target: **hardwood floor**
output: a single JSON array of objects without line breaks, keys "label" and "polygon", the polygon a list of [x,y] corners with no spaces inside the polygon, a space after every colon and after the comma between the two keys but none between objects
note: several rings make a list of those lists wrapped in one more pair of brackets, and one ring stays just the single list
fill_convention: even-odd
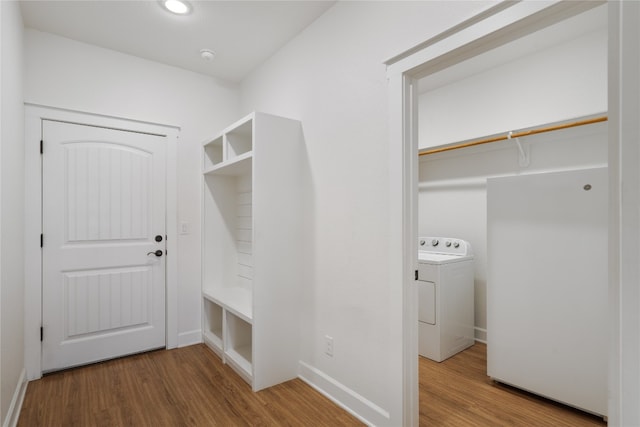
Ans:
[{"label": "hardwood floor", "polygon": [[493,382],[486,374],[486,345],[477,342],[474,346],[440,363],[421,357],[419,364],[420,388],[420,425],[429,426],[539,426],[567,427],[590,426],[607,426],[603,419],[511,387]]},{"label": "hardwood floor", "polygon": [[[51,374],[29,383],[18,425],[22,427],[47,426],[318,426],[355,426],[361,423],[300,380],[294,380],[256,393],[203,344],[174,350],[161,350]],[[486,375],[486,346],[478,344],[440,364],[420,357],[420,426],[606,426],[601,419],[512,388],[492,383]]]},{"label": "hardwood floor", "polygon": [[255,393],[247,384],[206,347],[201,344],[173,350],[161,350],[47,375],[40,380],[29,382],[18,425],[26,427],[43,426],[155,426],[338,426],[362,425],[359,421],[298,379]]}]

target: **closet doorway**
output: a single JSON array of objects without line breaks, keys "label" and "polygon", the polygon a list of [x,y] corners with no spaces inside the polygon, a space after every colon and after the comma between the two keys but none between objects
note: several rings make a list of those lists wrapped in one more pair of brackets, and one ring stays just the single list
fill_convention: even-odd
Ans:
[{"label": "closet doorway", "polygon": [[[418,80],[418,133],[420,153],[418,171],[418,236],[443,236],[470,241],[474,256],[475,340],[487,344],[487,328],[492,332],[483,374],[606,417],[607,395],[607,184],[607,6],[601,5]],[[588,194],[579,187],[562,186],[562,178],[598,167],[604,181]],[[488,191],[488,184],[516,180],[521,190],[509,196]],[[529,182],[554,182],[533,203],[534,190],[522,181],[525,175]],[[508,282],[522,286],[513,294],[513,285],[500,291],[496,278],[513,273]],[[502,386],[476,395],[502,390],[505,401],[525,405],[528,401],[517,399]],[[557,411],[555,406],[540,406],[533,410],[542,419]],[[516,202],[522,209],[517,217],[507,218],[504,207]],[[497,244],[494,231],[500,227],[511,229],[508,239]],[[599,212],[598,221],[577,222],[583,214]],[[507,416],[510,405],[504,404],[505,409],[486,407],[487,412]],[[497,214],[490,215],[499,199],[505,202]],[[486,406],[482,399],[471,394],[466,398]],[[574,195],[590,207],[582,212]],[[586,244],[577,243],[591,234],[597,237]],[[521,295],[535,289],[518,308]],[[582,280],[576,274],[594,268]],[[568,408],[557,412],[578,417]],[[446,317],[447,307],[440,307],[440,318]],[[590,337],[575,344],[571,337]],[[439,418],[428,418],[435,424],[442,422]],[[502,366],[515,365],[512,372]]]},{"label": "closet doorway", "polygon": [[[410,272],[416,268],[416,239],[419,234],[432,234],[419,229],[421,219],[418,207],[423,203],[419,196],[421,188],[417,178],[422,174],[416,154],[426,132],[419,132],[420,100],[419,81],[427,76],[435,77],[439,71],[442,78],[456,79],[442,70],[456,71],[455,65],[468,60],[479,60],[479,55],[516,40],[522,42],[525,36],[585,13],[599,4],[584,2],[561,2],[543,5],[525,4],[499,5],[442,35],[388,61],[390,85],[392,138],[404,140],[402,162],[392,158],[392,180],[404,189],[404,199],[398,202],[403,206],[402,222],[403,238],[402,248],[404,256],[402,261],[404,319],[407,326],[404,331],[404,403],[404,419],[406,425],[417,425],[417,365],[411,356],[417,354],[416,311],[412,301],[414,294]],[[609,418],[615,424],[621,416],[620,401],[620,367],[616,361],[610,361],[610,409]],[[616,160],[611,168],[610,188],[615,206],[610,209],[610,230],[617,230],[620,225],[614,214],[620,209],[625,213],[630,213],[617,197],[619,191],[618,164]],[[522,129],[564,120],[554,119],[523,125],[511,124],[505,129],[479,131],[475,128],[474,135],[457,137],[445,142],[437,142],[432,145],[447,145],[481,136],[490,136],[498,132]],[[616,300],[618,293],[617,271],[610,273],[610,318],[616,319],[620,309]],[[619,20],[621,5],[603,6],[614,14],[606,31],[609,36],[624,26]],[[617,320],[609,327],[614,337],[610,342],[610,359],[619,355],[619,324]],[[487,310],[480,306],[476,319],[476,338],[483,340],[482,322]],[[528,160],[527,147],[520,147],[511,159],[524,165]],[[605,149],[609,156],[617,154],[619,141],[616,133]],[[617,76],[609,79],[609,85],[614,91],[613,98],[619,96],[621,82]],[[617,270],[619,252],[609,249],[610,264]],[[610,232],[610,246],[619,242],[620,234]],[[476,301],[476,309],[483,296],[483,282],[475,285],[481,296]],[[626,66],[622,58],[614,56],[613,66]],[[455,181],[455,171],[441,172],[443,176]],[[464,131],[462,124],[458,122],[452,131]],[[608,44],[618,51],[617,39]],[[615,110],[607,113],[618,120]],[[460,107],[454,110],[457,118]],[[595,116],[593,113],[577,116]]]}]

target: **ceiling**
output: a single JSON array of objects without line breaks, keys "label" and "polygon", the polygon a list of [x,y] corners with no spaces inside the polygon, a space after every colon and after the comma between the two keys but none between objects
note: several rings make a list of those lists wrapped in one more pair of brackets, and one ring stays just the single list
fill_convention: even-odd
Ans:
[{"label": "ceiling", "polygon": [[[332,6],[336,1],[189,1],[193,9],[190,14],[183,16],[173,15],[160,6],[159,2],[154,0],[127,1],[115,0],[89,1],[61,1],[57,0],[41,1],[21,0],[21,9],[25,27],[55,34],[72,39],[234,82],[240,81]],[[200,49],[209,49],[215,52],[215,58],[209,63],[200,58]]]},{"label": "ceiling", "polygon": [[419,82],[419,93],[424,93],[459,81],[501,65],[569,41],[592,32],[606,30],[608,19],[608,5],[604,4],[550,26],[479,55],[458,63],[452,66],[422,78]]}]

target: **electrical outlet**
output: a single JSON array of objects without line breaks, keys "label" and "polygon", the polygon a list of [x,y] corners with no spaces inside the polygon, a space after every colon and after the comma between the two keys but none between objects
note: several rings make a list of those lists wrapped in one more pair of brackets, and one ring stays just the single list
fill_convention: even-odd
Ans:
[{"label": "electrical outlet", "polygon": [[333,356],[333,352],[334,348],[333,338],[330,336],[326,335],[325,338],[325,354],[331,357]]}]

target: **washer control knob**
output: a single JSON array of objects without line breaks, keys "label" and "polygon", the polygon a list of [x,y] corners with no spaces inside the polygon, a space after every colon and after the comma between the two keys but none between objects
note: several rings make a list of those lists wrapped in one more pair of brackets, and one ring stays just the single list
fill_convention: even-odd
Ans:
[{"label": "washer control knob", "polygon": [[451,241],[446,241],[445,243],[446,247],[450,247],[451,245]]},{"label": "washer control knob", "polygon": [[460,243],[456,241],[457,242],[453,242],[455,243],[453,244],[455,248],[458,248],[460,245]]},{"label": "washer control knob", "polygon": [[434,245],[434,247],[437,246],[438,246],[439,242],[437,239],[433,239],[431,243],[433,247]]},{"label": "washer control knob", "polygon": [[425,240],[420,240],[420,243],[419,241],[420,246],[424,246],[426,244]]}]

